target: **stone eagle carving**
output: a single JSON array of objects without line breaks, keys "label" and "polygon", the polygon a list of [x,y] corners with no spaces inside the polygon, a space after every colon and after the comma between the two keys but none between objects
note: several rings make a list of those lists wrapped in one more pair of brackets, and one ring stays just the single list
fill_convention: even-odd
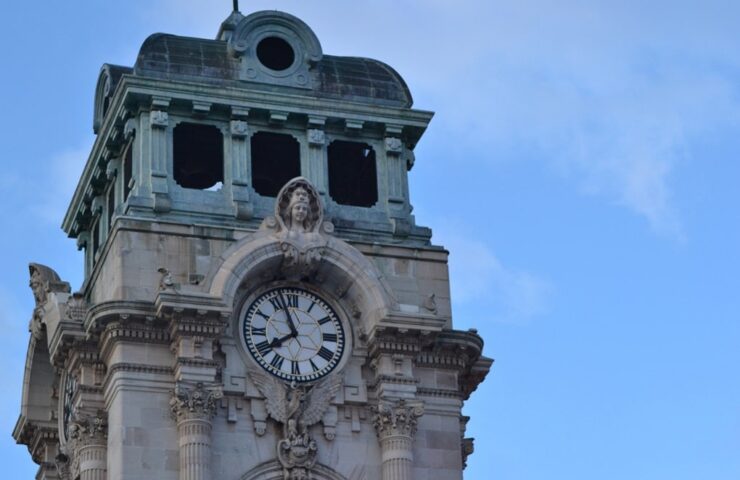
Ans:
[{"label": "stone eagle carving", "polygon": [[278,461],[283,466],[283,480],[309,480],[313,478],[311,471],[316,462],[318,444],[309,434],[308,427],[320,421],[333,399],[339,391],[343,382],[342,377],[336,373],[311,386],[299,386],[294,382],[288,385],[274,377],[251,371],[249,376],[265,399],[265,403],[268,414],[277,421],[283,424],[283,437],[278,440],[276,448]]},{"label": "stone eagle carving", "polygon": [[332,399],[336,396],[342,386],[343,380],[341,376],[336,374],[330,376],[312,386],[300,386],[293,383],[289,385],[274,377],[256,372],[250,372],[250,378],[260,392],[265,398],[265,403],[268,414],[277,421],[287,426],[290,420],[294,420],[302,431],[321,420]]}]

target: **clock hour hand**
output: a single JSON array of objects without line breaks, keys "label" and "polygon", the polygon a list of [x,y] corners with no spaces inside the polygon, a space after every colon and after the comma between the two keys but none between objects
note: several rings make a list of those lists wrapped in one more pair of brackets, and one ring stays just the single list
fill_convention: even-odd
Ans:
[{"label": "clock hour hand", "polygon": [[279,295],[280,301],[286,313],[288,323],[292,336],[297,336],[297,330],[293,321],[291,312],[290,311],[287,302],[286,302],[282,292],[280,290]]},{"label": "clock hour hand", "polygon": [[291,332],[291,333],[280,338],[276,338],[271,341],[270,343],[270,347],[274,348],[276,347],[280,347],[285,340],[289,339],[294,337],[294,333]]}]

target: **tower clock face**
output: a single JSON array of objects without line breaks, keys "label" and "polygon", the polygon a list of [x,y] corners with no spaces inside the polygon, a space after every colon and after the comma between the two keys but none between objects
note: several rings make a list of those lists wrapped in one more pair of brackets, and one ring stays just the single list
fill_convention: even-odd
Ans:
[{"label": "tower clock face", "polygon": [[62,423],[62,430],[64,441],[68,440],[69,430],[69,424],[72,416],[73,410],[72,402],[77,389],[77,381],[75,377],[68,372],[65,372],[62,383],[63,387],[63,390],[61,398],[61,415],[60,419]]},{"label": "tower clock face", "polygon": [[336,368],[343,356],[346,342],[344,329],[340,320],[328,303],[316,294],[299,288],[289,287],[278,287],[261,294],[246,307],[242,322],[242,333],[248,351],[260,366],[270,373],[287,381],[307,382],[316,380],[326,375]]}]

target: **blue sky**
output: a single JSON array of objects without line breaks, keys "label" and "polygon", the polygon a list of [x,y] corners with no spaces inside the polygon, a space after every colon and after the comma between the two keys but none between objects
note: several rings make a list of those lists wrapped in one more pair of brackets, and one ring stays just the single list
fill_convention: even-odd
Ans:
[{"label": "blue sky", "polygon": [[[410,181],[417,222],[434,228],[434,241],[449,248],[455,327],[476,327],[486,342],[485,353],[497,360],[490,375],[465,407],[477,448],[466,471],[467,479],[740,479],[740,347],[740,41],[737,34],[740,6],[735,2],[595,2],[390,0],[356,1],[242,1],[242,11],[276,8],[299,16],[316,32],[327,54],[376,57],[395,67],[409,83],[417,107],[437,112],[418,148]],[[0,456],[7,478],[32,478],[36,469],[23,447],[15,446],[10,435],[19,409],[21,380],[32,305],[27,266],[31,260],[52,266],[76,288],[81,284],[82,258],[58,226],[92,142],[92,99],[101,63],[132,65],[141,42],[154,31],[212,38],[232,2],[183,0],[79,1],[10,3],[3,7],[0,142],[3,146],[0,218],[8,233],[0,237],[4,274],[0,282],[0,359],[4,367],[0,373]]]}]

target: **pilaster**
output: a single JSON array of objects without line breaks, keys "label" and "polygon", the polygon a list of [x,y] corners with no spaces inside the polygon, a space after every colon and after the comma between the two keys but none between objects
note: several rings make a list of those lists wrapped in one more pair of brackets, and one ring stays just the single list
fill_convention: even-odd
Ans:
[{"label": "pilaster", "polygon": [[107,476],[107,414],[102,410],[93,414],[83,413],[78,413],[74,415],[70,428],[68,446],[72,459],[70,470],[71,478],[83,480],[106,480]]},{"label": "pilaster", "polygon": [[170,402],[172,418],[177,422],[179,455],[179,480],[208,480],[212,479],[211,458],[211,450],[212,418],[216,413],[218,407],[217,402],[223,395],[221,389],[217,387],[206,388],[201,382],[191,386],[180,382],[176,387]]},{"label": "pilaster", "polygon": [[374,410],[373,423],[381,446],[382,480],[411,480],[413,465],[413,443],[417,428],[417,419],[424,413],[423,405],[418,402],[410,402],[403,399],[395,401],[382,401]]}]

